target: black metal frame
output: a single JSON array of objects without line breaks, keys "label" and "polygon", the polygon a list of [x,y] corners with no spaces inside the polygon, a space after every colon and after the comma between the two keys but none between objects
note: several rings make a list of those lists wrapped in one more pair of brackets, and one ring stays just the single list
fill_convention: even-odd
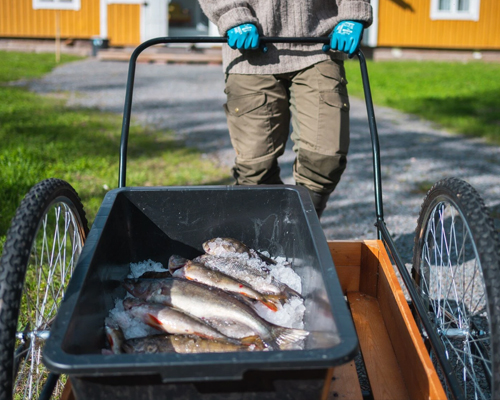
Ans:
[{"label": "black metal frame", "polygon": [[[461,386],[446,357],[444,345],[433,326],[428,316],[428,312],[422,302],[412,279],[396,250],[395,244],[386,226],[384,219],[383,207],[380,150],[378,134],[365,56],[359,49],[356,54],[359,59],[372,144],[376,222],[378,239],[383,241],[396,265],[408,291],[419,319],[427,334],[433,350],[439,363],[453,398],[457,400],[463,399],[464,395]],[[135,77],[136,63],[139,55],[146,49],[155,45],[177,43],[226,43],[228,38],[220,37],[161,37],[145,41],[135,49],[130,58],[124,110],[120,148],[119,179],[118,184],[120,188],[126,187],[126,169],[128,140],[132,105],[133,89]],[[270,43],[316,43],[329,44],[329,37],[309,38],[281,37],[261,37],[261,44]]]}]

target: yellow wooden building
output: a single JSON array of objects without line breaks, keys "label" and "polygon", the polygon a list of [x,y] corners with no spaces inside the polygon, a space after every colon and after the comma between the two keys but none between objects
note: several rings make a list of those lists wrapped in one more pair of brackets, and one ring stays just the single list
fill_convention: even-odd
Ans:
[{"label": "yellow wooden building", "polygon": [[368,32],[368,44],[373,47],[425,48],[440,49],[500,50],[500,0],[371,0],[375,18],[374,25]]},{"label": "yellow wooden building", "polygon": [[[0,0],[0,38],[54,38],[58,26],[61,38],[89,39],[96,36],[108,39],[111,46],[137,45],[143,41],[158,36],[177,36],[218,35],[217,30],[203,14],[196,0]],[[374,25],[365,33],[365,44],[372,47],[425,48],[444,49],[500,50],[500,0],[370,0],[374,11]]]},{"label": "yellow wooden building", "polygon": [[216,34],[216,30],[211,25],[199,6],[197,0],[39,0],[0,0],[0,37],[7,38],[55,38],[58,27],[61,38],[84,39],[90,39],[95,36],[108,39],[111,46],[135,46],[148,39],[160,36],[187,36]]}]

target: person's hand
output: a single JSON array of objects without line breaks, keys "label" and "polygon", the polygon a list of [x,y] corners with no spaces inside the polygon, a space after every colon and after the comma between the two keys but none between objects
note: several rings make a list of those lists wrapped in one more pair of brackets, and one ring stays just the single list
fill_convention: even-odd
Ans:
[{"label": "person's hand", "polygon": [[330,36],[331,36],[330,45],[324,46],[324,51],[328,51],[329,49],[338,50],[347,53],[351,56],[356,52],[359,47],[363,32],[364,27],[362,23],[354,21],[341,21],[334,29]]},{"label": "person's hand", "polygon": [[227,32],[228,40],[228,44],[231,48],[236,49],[259,49],[259,34],[256,26],[252,24],[243,24],[230,29]]}]

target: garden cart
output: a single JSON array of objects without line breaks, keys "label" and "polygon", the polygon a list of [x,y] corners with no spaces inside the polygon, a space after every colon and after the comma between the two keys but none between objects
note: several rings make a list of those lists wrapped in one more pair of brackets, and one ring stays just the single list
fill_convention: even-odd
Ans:
[{"label": "garden cart", "polygon": [[[0,369],[2,377],[0,399],[28,398],[127,399],[173,398],[178,399],[308,399],[312,398],[437,399],[479,399],[500,398],[500,366],[498,342],[500,299],[500,247],[494,225],[480,196],[468,183],[452,177],[435,183],[423,201],[415,233],[412,271],[406,269],[384,220],[379,142],[364,53],[358,50],[372,144],[377,239],[360,241],[327,241],[306,190],[292,185],[262,186],[126,187],[127,149],[137,57],[149,46],[177,43],[225,43],[227,38],[152,38],[136,48],[130,60],[122,128],[118,188],[107,193],[90,232],[81,201],[70,184],[54,178],[35,184],[19,207],[7,235],[0,267]],[[127,275],[129,263],[150,259],[166,264],[173,253],[195,258],[204,239],[215,237],[236,237],[255,248],[288,258],[303,281],[306,311],[304,319],[305,329],[332,334],[321,342],[307,341],[303,350],[201,354],[101,354],[105,344],[104,319],[124,290],[118,283]],[[262,38],[262,43],[328,43],[328,38],[268,38]]]}]

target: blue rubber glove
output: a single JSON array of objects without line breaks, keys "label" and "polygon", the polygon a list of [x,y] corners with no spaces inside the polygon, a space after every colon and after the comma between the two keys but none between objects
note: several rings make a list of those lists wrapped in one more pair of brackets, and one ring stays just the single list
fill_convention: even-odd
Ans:
[{"label": "blue rubber glove", "polygon": [[351,56],[358,50],[363,33],[364,26],[362,23],[354,21],[341,21],[334,29],[330,36],[331,36],[330,45],[324,46],[324,51],[328,51],[329,49],[338,50],[347,53]]},{"label": "blue rubber glove", "polygon": [[231,48],[236,49],[259,49],[259,34],[257,29],[255,25],[251,24],[243,24],[230,29],[227,32],[228,40],[228,44]]}]

